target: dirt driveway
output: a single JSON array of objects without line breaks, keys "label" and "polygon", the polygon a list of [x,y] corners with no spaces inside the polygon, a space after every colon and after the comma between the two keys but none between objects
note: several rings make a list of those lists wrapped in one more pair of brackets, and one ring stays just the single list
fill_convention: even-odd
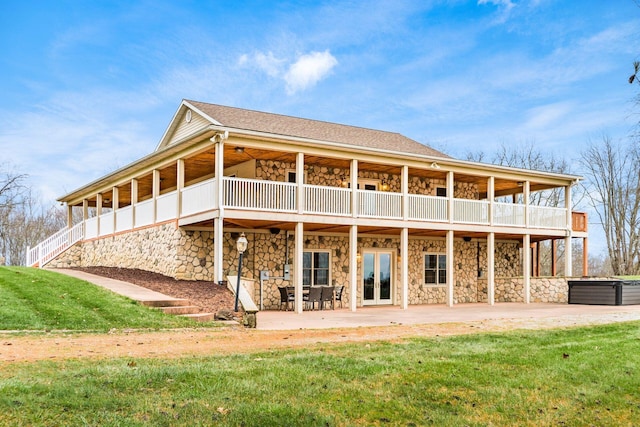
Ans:
[{"label": "dirt driveway", "polygon": [[397,342],[413,337],[426,337],[467,334],[518,329],[542,329],[579,326],[635,320],[640,320],[640,306],[626,307],[593,308],[567,314],[563,311],[538,317],[526,316],[515,318],[488,318],[454,322],[413,324],[395,324],[388,326],[373,326],[343,327],[322,329],[252,330],[236,326],[225,326],[220,328],[175,330],[154,332],[138,331],[113,331],[107,334],[52,333],[44,335],[30,336],[0,335],[0,362],[29,362],[41,360],[59,360],[83,358],[174,358],[188,356],[223,355],[302,347],[383,340]]}]

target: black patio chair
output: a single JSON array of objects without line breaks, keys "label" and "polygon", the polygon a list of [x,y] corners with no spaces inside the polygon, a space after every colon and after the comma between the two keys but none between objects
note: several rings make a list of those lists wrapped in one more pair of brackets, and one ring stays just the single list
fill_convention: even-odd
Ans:
[{"label": "black patio chair", "polygon": [[316,286],[311,286],[307,294],[303,295],[303,299],[308,307],[310,305],[312,310],[315,310],[315,303],[318,302],[318,307],[320,310],[322,301],[321,299],[322,287]]},{"label": "black patio chair", "polygon": [[331,304],[331,308],[334,309],[334,286],[322,286],[321,303],[321,309],[324,309],[324,304],[325,302],[329,302]]},{"label": "black patio chair", "polygon": [[336,304],[338,301],[340,304],[340,308],[342,308],[343,307],[342,302],[342,295],[344,288],[345,287],[341,285],[335,287],[335,300]]},{"label": "black patio chair", "polygon": [[295,299],[294,294],[293,292],[289,292],[289,289],[286,287],[278,287],[280,293],[280,297],[281,301],[280,309],[282,309],[282,306],[285,305],[285,310],[288,311],[289,305],[290,303],[293,311],[294,307],[294,303]]}]

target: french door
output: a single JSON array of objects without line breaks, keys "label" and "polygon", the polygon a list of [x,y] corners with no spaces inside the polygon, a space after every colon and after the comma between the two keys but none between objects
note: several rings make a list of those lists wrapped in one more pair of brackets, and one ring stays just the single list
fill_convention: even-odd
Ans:
[{"label": "french door", "polygon": [[393,251],[370,251],[364,250],[363,253],[363,305],[375,305],[392,304],[393,282],[392,275]]}]

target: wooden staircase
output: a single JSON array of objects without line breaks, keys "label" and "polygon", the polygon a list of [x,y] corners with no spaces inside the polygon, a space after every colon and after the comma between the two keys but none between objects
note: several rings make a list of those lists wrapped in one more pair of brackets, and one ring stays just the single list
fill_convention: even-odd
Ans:
[{"label": "wooden staircase", "polygon": [[198,322],[205,322],[214,320],[214,313],[201,313],[199,307],[192,305],[189,300],[176,298],[164,300],[158,300],[138,301],[143,305],[155,308],[164,312],[165,313],[186,317]]}]

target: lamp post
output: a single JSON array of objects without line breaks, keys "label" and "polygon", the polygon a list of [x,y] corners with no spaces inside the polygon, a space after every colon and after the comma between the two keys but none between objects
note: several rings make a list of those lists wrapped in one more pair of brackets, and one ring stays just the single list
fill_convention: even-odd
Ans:
[{"label": "lamp post", "polygon": [[235,304],[235,312],[238,312],[239,292],[240,292],[241,274],[242,267],[243,253],[247,250],[248,242],[245,236],[244,232],[242,232],[236,243],[239,255],[237,285],[236,289]]}]

